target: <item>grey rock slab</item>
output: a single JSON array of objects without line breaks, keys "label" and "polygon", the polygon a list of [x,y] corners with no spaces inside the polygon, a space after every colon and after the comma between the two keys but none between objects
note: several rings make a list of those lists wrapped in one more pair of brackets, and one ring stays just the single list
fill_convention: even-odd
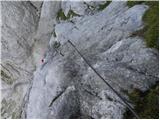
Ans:
[{"label": "grey rock slab", "polygon": [[[61,49],[65,56],[63,57],[57,54],[56,56],[47,58],[50,59],[41,70],[37,70],[42,74],[35,74],[33,86],[36,85],[37,88],[31,90],[29,108],[27,112],[28,118],[65,118],[69,118],[77,107],[73,108],[69,113],[60,110],[63,108],[68,109],[71,107],[70,103],[64,105],[63,101],[68,101],[66,96],[57,100],[58,104],[54,104],[54,109],[52,109],[50,113],[46,105],[54,94],[60,89],[62,89],[67,86],[74,85],[78,92],[78,99],[80,104],[79,108],[81,116],[89,116],[92,118],[122,118],[126,108],[123,103],[104,83],[89,67],[71,46],[67,41],[71,40],[86,58],[109,83],[127,99],[127,96],[121,91],[126,90],[130,91],[134,88],[138,88],[144,91],[148,89],[153,84],[158,80],[158,76],[154,75],[158,73],[158,66],[157,68],[158,59],[155,54],[155,51],[145,47],[143,40],[137,37],[133,38],[128,37],[131,33],[143,27],[142,16],[148,7],[144,5],[137,5],[129,9],[126,5],[126,2],[120,2],[114,1],[102,11],[97,12],[93,15],[88,15],[84,12],[83,3],[79,2],[70,2],[66,1],[61,3],[66,15],[69,10],[68,6],[71,6],[71,9],[85,15],[80,17],[73,17],[73,22],[67,21],[63,21],[55,25],[55,31],[56,37],[52,37],[50,41],[50,48],[53,41],[59,41],[62,45]],[[44,89],[39,94],[38,89]],[[43,96],[47,94],[47,98]],[[73,8],[77,5],[76,9]],[[155,63],[149,63],[153,61]]]},{"label": "grey rock slab", "polygon": [[40,65],[41,61],[44,57],[45,52],[47,51],[48,43],[54,31],[54,27],[56,23],[56,19],[57,13],[60,8],[60,5],[61,1],[44,1],[42,6],[41,11],[40,19],[38,24],[38,28],[36,32],[36,34],[33,39],[34,39],[33,54],[34,62],[36,66]]},{"label": "grey rock slab", "polygon": [[43,3],[43,1],[30,1],[36,8],[39,12],[40,11]]},{"label": "grey rock slab", "polygon": [[2,74],[1,72],[2,78],[1,80],[2,84],[1,90],[2,92],[2,105],[1,109],[4,111],[1,114],[2,118],[20,118],[21,116],[21,112],[23,108],[23,100],[27,92],[29,84],[31,81],[34,69],[35,69],[33,62],[32,55],[31,57],[32,51],[33,40],[32,37],[34,36],[37,29],[38,17],[36,13],[36,9],[27,2],[2,1],[1,4],[1,44],[2,42],[1,51],[1,66]]}]

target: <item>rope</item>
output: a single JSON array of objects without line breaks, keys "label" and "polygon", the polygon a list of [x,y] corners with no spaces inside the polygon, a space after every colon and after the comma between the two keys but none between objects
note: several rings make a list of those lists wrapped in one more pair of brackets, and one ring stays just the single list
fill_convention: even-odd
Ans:
[{"label": "rope", "polygon": [[78,53],[88,65],[99,77],[114,93],[126,104],[126,106],[133,114],[137,119],[140,119],[136,112],[132,109],[132,108],[125,100],[111,85],[95,70],[96,69],[92,67],[92,66],[87,60],[80,52],[73,43],[69,40],[68,41],[71,45]]}]

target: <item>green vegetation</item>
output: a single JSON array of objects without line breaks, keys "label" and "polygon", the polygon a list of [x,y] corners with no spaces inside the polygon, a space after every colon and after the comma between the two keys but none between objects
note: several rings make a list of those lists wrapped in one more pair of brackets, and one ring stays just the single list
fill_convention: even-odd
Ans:
[{"label": "green vegetation", "polygon": [[57,14],[57,19],[60,20],[67,20],[74,17],[75,16],[80,16],[80,15],[76,13],[72,10],[70,9],[66,17],[62,9],[60,9]]},{"label": "green vegetation", "polygon": [[[145,13],[143,17],[144,24],[144,28],[133,33],[132,36],[137,36],[143,37],[148,48],[149,47],[159,49],[159,5],[158,1],[128,1],[127,4],[130,8],[131,7],[137,4],[145,4],[149,6],[149,8]],[[130,100],[132,101],[135,106],[135,111],[139,114],[140,118],[154,119],[158,119],[159,117],[159,88],[158,84],[155,86],[154,86],[149,90],[145,92],[141,92],[140,90],[135,90],[131,93],[129,95]],[[128,110],[127,111],[124,115],[124,118],[133,118],[133,117],[132,113]]]},{"label": "green vegetation", "polygon": [[127,4],[130,8],[131,7],[137,4],[143,4],[141,3],[148,5],[149,7],[149,8],[146,12],[143,17],[144,24],[145,26],[142,30],[136,31],[136,32],[132,34],[134,35],[138,35],[144,38],[147,46],[153,48],[159,49],[159,5],[158,1],[128,1]]},{"label": "green vegetation", "polygon": [[67,19],[62,9],[60,9],[57,14],[57,19],[60,20],[66,20]]},{"label": "green vegetation", "polygon": [[112,1],[106,1],[104,4],[100,4],[98,10],[102,10],[101,11],[105,9]]},{"label": "green vegetation", "polygon": [[[159,117],[159,87],[158,83],[149,90],[145,92],[141,92],[140,90],[136,89],[131,93],[129,94],[128,95],[130,99],[133,103],[135,106],[134,108],[136,112],[137,112],[140,117],[140,118],[147,119],[158,119]],[[124,118],[130,118],[130,119],[135,117],[133,115],[128,109],[124,115]]]},{"label": "green vegetation", "polygon": [[158,1],[153,1],[155,2],[151,1],[153,2],[149,1],[151,2],[146,2],[146,4],[150,6],[149,10],[144,14],[143,19],[145,23],[145,29],[144,27],[145,32],[144,33],[144,37],[146,41],[147,46],[150,47],[157,48],[158,50],[159,46],[159,6]]}]

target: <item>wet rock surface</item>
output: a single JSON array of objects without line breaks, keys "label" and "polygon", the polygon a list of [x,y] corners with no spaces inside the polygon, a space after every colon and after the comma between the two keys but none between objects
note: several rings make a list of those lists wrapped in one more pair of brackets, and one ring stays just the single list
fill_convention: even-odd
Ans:
[{"label": "wet rock surface", "polygon": [[[33,25],[28,25],[32,32],[36,31],[34,35],[26,34],[32,38],[25,41],[27,45],[22,49],[26,52],[18,51],[30,55],[34,55],[30,57],[27,57],[26,61],[31,60],[33,64],[26,62],[27,66],[23,69],[28,70],[28,68],[33,75],[24,74],[22,79],[29,77],[33,77],[32,81],[26,92],[22,92],[26,97],[19,95],[25,105],[19,107],[23,110],[21,116],[23,118],[123,118],[123,114],[127,108],[122,101],[95,73],[86,63],[75,50],[67,41],[72,41],[89,62],[105,79],[114,88],[124,97],[128,99],[127,95],[124,91],[130,92],[135,88],[145,91],[157,81],[158,81],[158,50],[147,48],[142,38],[136,37],[130,37],[131,33],[142,28],[143,27],[142,16],[149,7],[145,5],[135,5],[134,7],[128,8],[125,1],[113,1],[103,10],[98,9],[100,4],[104,4],[104,2],[74,2],[68,1],[62,2],[58,1],[50,2],[47,1],[42,4],[40,19],[36,13],[36,9],[34,14],[34,7],[31,12],[35,19],[31,22],[37,22]],[[64,15],[67,16],[69,11],[73,11],[71,17],[64,20],[57,19],[57,14],[60,9],[64,11]],[[19,8],[17,11],[21,11],[16,2],[11,3],[9,2],[2,2],[2,11],[4,5]],[[4,84],[12,84],[15,82],[8,79],[13,77],[9,75],[5,78],[9,81]],[[2,29],[2,39],[7,34],[12,35]],[[25,48],[32,45],[32,49],[31,53],[26,53],[29,49]],[[2,28],[4,19],[7,15],[2,14]],[[13,50],[14,54],[8,51],[12,55],[21,56]],[[20,91],[28,85],[17,85],[21,87]],[[28,66],[37,66],[35,71]],[[2,60],[6,61],[7,53],[4,57]],[[10,41],[6,36],[5,42]],[[6,115],[11,114],[7,110]],[[27,4],[24,8],[28,5],[26,2],[20,4]],[[23,70],[19,72],[23,75]],[[5,98],[2,103],[6,103]],[[24,34],[18,33],[24,37]],[[24,39],[20,39],[22,43]],[[42,58],[44,62],[40,62]],[[12,100],[15,96],[11,96]],[[2,61],[2,66],[5,62]],[[16,38],[13,42],[17,40]],[[14,60],[9,58],[9,60]]]}]

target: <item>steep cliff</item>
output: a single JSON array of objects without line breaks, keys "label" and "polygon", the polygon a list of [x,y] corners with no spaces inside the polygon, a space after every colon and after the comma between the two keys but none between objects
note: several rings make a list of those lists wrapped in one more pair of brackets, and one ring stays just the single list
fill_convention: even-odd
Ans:
[{"label": "steep cliff", "polygon": [[2,76],[2,103],[1,114],[3,118],[89,118],[123,118],[123,115],[126,110],[126,106],[120,98],[102,81],[68,42],[68,40],[72,41],[89,62],[101,75],[106,81],[124,97],[129,101],[128,97],[125,91],[131,92],[135,88],[143,91],[147,90],[158,81],[158,51],[147,47],[143,39],[137,36],[131,37],[132,33],[143,28],[144,26],[142,19],[143,15],[149,7],[143,4],[134,6],[130,8],[127,5],[126,1],[111,1],[113,2],[97,1],[76,2],[70,1],[45,1],[40,3],[32,2],[1,2],[2,6],[2,62],[1,66],[2,70],[1,74]]}]

